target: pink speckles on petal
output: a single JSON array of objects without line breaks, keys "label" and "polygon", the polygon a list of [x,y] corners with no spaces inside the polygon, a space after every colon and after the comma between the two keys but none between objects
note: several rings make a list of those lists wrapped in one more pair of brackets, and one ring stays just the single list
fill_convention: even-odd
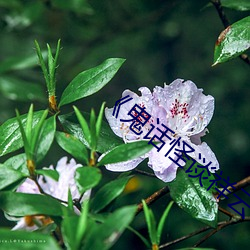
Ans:
[{"label": "pink speckles on petal", "polygon": [[188,114],[188,110],[187,109],[189,105],[188,103],[180,103],[176,98],[175,100],[172,104],[172,108],[170,110],[173,119],[175,116],[179,116],[186,121],[186,119],[190,117]]}]

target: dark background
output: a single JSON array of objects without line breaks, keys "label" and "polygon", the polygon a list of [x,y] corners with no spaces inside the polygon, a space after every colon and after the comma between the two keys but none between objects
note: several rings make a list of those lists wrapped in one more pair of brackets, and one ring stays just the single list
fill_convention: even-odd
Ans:
[{"label": "dark background", "polygon": [[[78,73],[99,64],[107,58],[116,57],[126,58],[126,62],[112,81],[100,92],[75,103],[81,110],[89,111],[92,106],[98,111],[102,102],[106,100],[108,108],[113,106],[115,101],[120,98],[122,91],[126,89],[137,91],[140,86],[147,86],[152,90],[154,86],[168,84],[177,78],[190,79],[200,88],[204,88],[204,93],[215,97],[215,112],[212,120],[208,127],[210,132],[204,139],[210,146],[216,155],[224,176],[230,176],[231,181],[239,181],[250,174],[250,162],[248,158],[250,149],[249,142],[250,133],[249,126],[250,117],[249,106],[250,101],[249,66],[238,58],[212,68],[214,44],[223,27],[215,9],[211,6],[206,8],[208,1],[187,1],[175,0],[171,1],[149,0],[108,0],[104,1],[92,0],[23,1],[19,0],[4,1],[0,0],[0,62],[16,57],[21,57],[25,58],[35,53],[33,40],[37,39],[41,47],[46,50],[46,42],[55,48],[58,38],[62,40],[62,48],[59,58],[59,67],[57,73],[57,95],[59,100],[63,90],[67,85]],[[202,247],[213,247],[217,249],[246,249],[249,245],[249,223],[229,227],[218,233],[205,243]],[[167,242],[204,226],[193,219],[175,205],[171,212],[166,224],[162,242]],[[122,196],[121,204],[135,203],[146,197],[164,185],[160,180],[155,180],[148,177],[139,177],[140,184],[135,192]],[[21,113],[26,113],[30,103],[11,99],[2,93],[0,88],[0,124],[15,115],[14,109],[18,108]],[[4,75],[43,86],[45,94],[45,87],[43,77],[39,66],[27,69],[7,71]],[[127,232],[112,249],[144,249],[136,237]],[[56,163],[61,156],[66,154],[54,144],[52,149],[40,167]],[[166,196],[152,206],[158,219],[170,199]],[[248,15],[250,12],[239,12],[226,9],[226,13],[232,23]],[[134,227],[146,234],[144,218],[142,214],[135,219]],[[169,249],[174,249],[193,245],[200,237],[196,237]],[[36,110],[45,108],[46,104],[42,102],[34,101]],[[104,171],[107,178],[115,178],[117,174]],[[62,113],[72,111],[72,106],[62,107]],[[2,217],[1,221],[5,226],[6,221]],[[220,215],[220,220],[228,218]],[[222,206],[227,207],[225,201]],[[246,209],[248,216],[250,211]],[[142,167],[146,166],[145,162]]]}]

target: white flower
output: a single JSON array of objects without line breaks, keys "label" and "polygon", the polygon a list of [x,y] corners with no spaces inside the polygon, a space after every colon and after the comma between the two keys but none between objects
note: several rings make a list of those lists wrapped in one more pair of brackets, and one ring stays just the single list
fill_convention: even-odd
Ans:
[{"label": "white flower", "polygon": [[[162,123],[173,131],[175,140],[180,138],[193,148],[196,151],[187,154],[204,166],[203,158],[205,158],[207,163],[212,162],[208,167],[211,172],[215,172],[219,167],[218,161],[210,148],[205,142],[201,142],[201,136],[204,136],[207,130],[206,128],[212,117],[214,110],[214,98],[209,95],[207,96],[202,93],[203,89],[197,89],[196,85],[191,81],[185,81],[181,79],[177,79],[169,85],[162,87],[156,86],[152,93],[148,88],[144,87],[140,88],[141,97],[129,90],[125,90],[122,95],[122,98],[128,95],[134,99],[124,104],[120,107],[119,116],[116,118],[113,114],[114,108],[108,109],[106,107],[105,114],[107,119],[112,129],[117,136],[122,137],[125,143],[143,139],[147,133],[151,130],[153,124],[155,128],[149,136],[155,135],[159,137],[163,134],[157,130],[157,127],[163,130]],[[154,170],[156,176],[165,182],[169,182],[175,179],[178,166],[172,160],[165,156],[168,151],[171,147],[168,137],[162,137],[165,144],[158,152],[156,147],[145,155],[130,161],[123,162],[116,164],[107,164],[106,168],[112,171],[127,171],[133,169],[146,158],[149,158],[148,166]],[[133,132],[130,126],[132,121],[120,121],[120,119],[125,120],[132,119],[128,115],[129,112],[136,104],[142,108],[152,116],[144,126],[137,126],[137,132],[141,131],[141,134]],[[173,150],[168,156],[174,159],[178,159]],[[181,166],[185,165],[185,162],[179,161]],[[182,150],[182,146],[175,148]],[[168,135],[172,134],[169,131]],[[153,141],[160,141],[156,139]]]},{"label": "white flower", "polygon": [[[48,168],[43,168],[46,169],[56,170],[59,174],[59,178],[57,182],[55,180],[46,176],[39,176],[38,182],[41,187],[45,193],[63,201],[68,201],[68,190],[70,190],[73,199],[79,199],[80,195],[79,191],[78,191],[74,177],[76,169],[82,165],[76,163],[74,159],[72,159],[67,163],[67,157],[64,157],[59,160],[55,169],[52,165]],[[35,223],[34,225],[34,219],[37,224],[45,225],[52,222],[49,217],[41,216],[25,216],[20,219],[17,224],[12,230],[22,230],[33,231],[39,228]],[[28,178],[15,190],[18,192],[24,193],[41,194],[35,182]],[[86,199],[90,197],[90,189],[84,193],[80,203]],[[78,211],[75,210],[77,214]]]}]

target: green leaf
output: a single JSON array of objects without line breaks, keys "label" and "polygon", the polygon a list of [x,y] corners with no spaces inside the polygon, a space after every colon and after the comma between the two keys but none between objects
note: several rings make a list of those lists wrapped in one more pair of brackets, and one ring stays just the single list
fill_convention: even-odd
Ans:
[{"label": "green leaf", "polygon": [[90,130],[88,124],[86,120],[79,110],[78,109],[77,107],[73,106],[74,109],[78,120],[81,126],[82,131],[87,142],[90,147],[91,143],[91,138],[92,140]]},{"label": "green leaf", "polygon": [[65,245],[66,245],[67,249],[72,250],[77,250],[77,244],[76,239],[77,227],[79,220],[78,216],[72,216],[68,217],[65,217],[62,223],[62,233]]},{"label": "green leaf", "polygon": [[26,101],[24,102],[31,101],[38,101],[42,102],[46,100],[43,89],[40,85],[17,79],[13,77],[2,76],[1,78],[0,76],[0,93],[10,100],[21,101]]},{"label": "green leaf", "polygon": [[112,58],[106,60],[100,65],[96,67],[82,72],[75,77],[69,84],[63,92],[59,106],[62,106],[93,94],[97,92],[107,84],[114,76],[125,60],[120,58]]},{"label": "green leaf", "polygon": [[89,189],[95,187],[100,181],[102,177],[102,175],[100,169],[93,167],[80,167],[82,168],[77,168],[75,176],[76,183],[79,191],[82,194]]},{"label": "green leaf", "polygon": [[67,249],[77,250],[81,244],[82,239],[85,233],[87,228],[88,208],[88,201],[85,201],[83,204],[82,212],[80,216],[81,217],[75,216],[65,217],[65,218],[62,223],[62,230],[64,241],[67,247]]},{"label": "green leaf", "polygon": [[82,240],[84,235],[85,235],[88,223],[87,224],[88,220],[89,205],[89,201],[87,200],[85,200],[83,204],[82,211],[78,222],[76,236],[77,248],[78,250],[80,245]]},{"label": "green leaf", "polygon": [[144,236],[134,229],[131,227],[129,226],[127,227],[128,229],[129,230],[138,236],[149,250],[151,248],[151,244],[149,242]]},{"label": "green leaf", "polygon": [[56,200],[48,196],[36,194],[31,194],[11,192],[1,192],[0,195],[0,208],[5,212],[12,216],[38,215],[41,214],[53,216],[62,216],[63,214],[63,210],[67,208],[66,207]]},{"label": "green leaf", "polygon": [[[216,227],[217,223],[218,208],[218,204],[212,194],[212,190],[207,191],[207,189],[211,183],[209,180],[214,179],[212,175],[208,178],[208,174],[204,172],[202,176],[210,179],[202,179],[203,188],[199,182],[199,178],[195,178],[189,177],[187,172],[186,174],[184,170],[178,172],[176,179],[168,184],[170,190],[170,194],[173,199],[177,204],[178,206],[188,213],[193,217],[202,222],[212,227]],[[186,162],[187,164],[185,168],[191,166],[192,162],[191,160]],[[194,170],[196,166],[194,164],[193,168]]]},{"label": "green leaf", "polygon": [[163,228],[167,217],[172,206],[174,202],[172,200],[168,205],[163,214],[158,225],[157,232],[157,244],[160,244],[160,241],[162,233]]},{"label": "green leaf", "polygon": [[[103,153],[108,151],[117,146],[123,144],[123,143],[122,139],[116,136],[110,128],[106,121],[102,121],[102,125],[101,127],[100,134],[97,146],[97,152]],[[59,119],[63,126],[69,133],[73,135],[81,141],[86,147],[90,148],[90,147],[83,133],[81,128],[78,123],[76,117],[75,119],[74,113],[71,113],[71,114],[59,116]],[[85,117],[89,118],[89,114],[85,113],[84,114]]]},{"label": "green leaf", "polygon": [[[10,58],[0,63],[0,73],[2,73],[13,70],[21,70],[29,68],[36,66],[38,66],[37,61],[37,56],[33,53],[30,55]],[[46,54],[45,51],[41,52],[41,53],[45,58]]]},{"label": "green leaf", "polygon": [[61,132],[56,132],[56,139],[61,148],[63,149],[70,154],[76,159],[83,164],[89,165],[88,164],[89,160],[88,159],[88,153],[86,148],[84,144],[75,137],[67,133]]},{"label": "green leaf", "polygon": [[37,174],[49,177],[54,180],[57,181],[58,181],[59,177],[59,173],[55,170],[49,169],[40,169],[36,170],[36,172]]},{"label": "green leaf", "polygon": [[59,250],[61,249],[58,245],[54,239],[54,238],[49,235],[44,234],[35,232],[17,231],[11,231],[6,229],[0,228],[1,241],[0,245],[0,249],[23,250],[28,250],[32,249],[41,250]]},{"label": "green leaf", "polygon": [[63,10],[70,11],[68,10],[73,11],[77,13],[84,14],[93,14],[93,10],[89,4],[86,0],[71,0],[70,2],[67,0],[52,0],[52,5]]},{"label": "green leaf", "polygon": [[125,144],[120,145],[116,147],[110,151],[102,158],[98,164],[98,166],[114,163],[126,161],[134,159],[141,156],[145,154],[151,150],[153,146],[147,143],[149,142],[145,141],[135,141],[137,142],[133,142]]},{"label": "green leaf", "polygon": [[54,116],[44,121],[44,122],[41,133],[39,139],[37,151],[37,161],[39,162],[45,157],[51,146],[53,142],[55,136],[56,126],[56,117]]},{"label": "green leaf", "polygon": [[221,0],[221,3],[223,7],[225,7],[233,9],[240,11],[246,11],[250,10],[250,1],[248,0],[236,0],[238,1],[232,0]]},{"label": "green leaf", "polygon": [[103,102],[99,112],[96,123],[96,137],[98,141],[100,133],[101,129],[103,116],[105,105],[105,101],[104,104]]},{"label": "green leaf", "polygon": [[39,45],[37,41],[35,39],[35,44],[37,55],[41,68],[43,72],[47,87],[48,91],[52,90],[50,88],[50,82],[49,75],[45,62],[44,57],[42,53]]},{"label": "green leaf", "polygon": [[[14,151],[22,147],[23,143],[21,135],[19,128],[19,125],[16,117],[8,120],[0,126],[0,156],[2,156],[6,154]],[[33,127],[37,124],[42,115],[44,111],[37,111],[39,112],[34,112],[33,119]],[[27,114],[19,116],[21,117],[22,124],[25,124],[27,118]]]},{"label": "green leaf", "polygon": [[94,110],[95,109],[91,109],[90,118],[90,127],[91,143],[91,148],[94,152],[96,149],[96,145],[97,141],[96,134],[96,116]]},{"label": "green leaf", "polygon": [[213,66],[219,63],[225,62],[240,55],[250,47],[250,16],[249,16],[245,18],[244,18],[228,27],[223,31],[222,32],[219,36],[215,46],[214,57],[214,62]]},{"label": "green leaf", "polygon": [[[41,137],[43,129],[44,131],[45,120],[48,114],[48,110],[44,110],[44,111],[41,118],[38,122],[37,124],[32,131],[33,133],[31,140],[31,149],[32,153],[36,154],[36,148],[38,145],[40,141],[39,140]],[[49,141],[49,147],[51,143]],[[41,142],[42,146],[44,145]],[[54,117],[51,118],[54,119]],[[54,138],[54,135],[53,136]]]},{"label": "green leaf", "polygon": [[10,185],[16,182],[16,181],[24,179],[26,176],[19,171],[16,170],[9,167],[5,165],[0,164],[0,190],[1,190]]},{"label": "green leaf", "polygon": [[110,248],[117,240],[123,232],[128,225],[130,224],[133,219],[134,218],[137,207],[135,206],[127,206],[117,210],[108,216],[109,217],[105,220],[103,224],[93,227],[88,236],[86,240],[86,243],[83,248],[84,250],[95,249],[100,249],[105,250]]},{"label": "green leaf", "polygon": [[27,159],[25,153],[21,154],[14,156],[10,158],[4,162],[4,165],[9,167],[9,168],[17,170],[27,176],[29,175],[29,172],[27,168],[26,161]]},{"label": "green leaf", "polygon": [[101,188],[98,191],[94,197],[91,204],[92,209],[94,212],[98,212],[100,211],[108,205],[116,198],[122,193],[128,181],[132,176],[126,176],[128,177],[119,178],[106,184]]},{"label": "green leaf", "polygon": [[213,248],[198,248],[194,247],[196,248],[186,248],[176,249],[179,250],[217,250]]},{"label": "green leaf", "polygon": [[149,209],[145,201],[143,200],[142,199],[143,208],[146,221],[148,229],[148,231],[152,245],[155,244],[157,244],[157,240],[156,227],[156,223],[154,215],[151,209]]}]

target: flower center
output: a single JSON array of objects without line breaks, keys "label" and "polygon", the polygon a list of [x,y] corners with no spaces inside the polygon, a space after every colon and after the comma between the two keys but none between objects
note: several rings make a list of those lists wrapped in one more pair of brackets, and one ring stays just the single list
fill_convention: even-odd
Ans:
[{"label": "flower center", "polygon": [[184,119],[184,121],[185,123],[190,116],[188,114],[187,108],[189,104],[185,103],[181,103],[176,99],[175,98],[175,102],[172,103],[172,108],[170,110],[172,117],[173,118],[175,118],[175,116],[182,117],[180,118]]}]

